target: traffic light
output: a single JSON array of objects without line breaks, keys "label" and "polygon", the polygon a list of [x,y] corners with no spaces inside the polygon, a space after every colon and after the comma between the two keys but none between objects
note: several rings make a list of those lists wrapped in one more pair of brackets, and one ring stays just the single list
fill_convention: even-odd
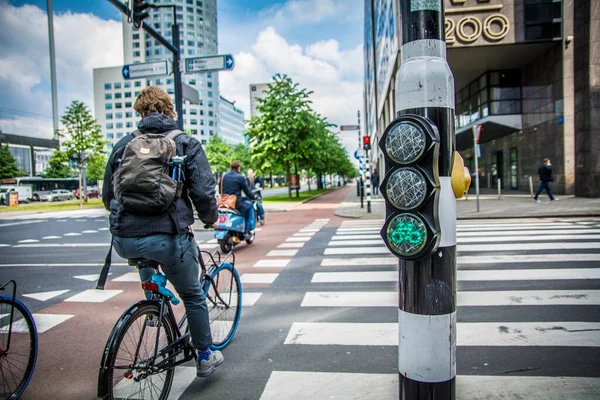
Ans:
[{"label": "traffic light", "polygon": [[370,150],[371,146],[370,141],[370,136],[364,136],[363,139],[363,149],[366,151]]},{"label": "traffic light", "polygon": [[440,139],[438,130],[434,123],[427,118],[416,115],[406,114],[395,119],[386,129],[379,143],[386,161],[386,175],[382,182],[382,194],[386,201],[386,221],[381,231],[382,238],[392,253],[403,260],[414,260],[424,258],[437,250],[441,235],[438,213],[440,182],[438,171],[438,162],[440,147]]},{"label": "traffic light", "polygon": [[144,0],[134,0],[132,14],[132,19],[134,27],[138,28],[141,27],[142,21],[149,16],[148,11],[144,11],[151,6],[151,5]]}]

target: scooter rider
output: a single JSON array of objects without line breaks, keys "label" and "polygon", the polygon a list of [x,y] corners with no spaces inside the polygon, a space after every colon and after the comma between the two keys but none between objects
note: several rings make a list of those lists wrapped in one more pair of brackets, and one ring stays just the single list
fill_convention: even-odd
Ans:
[{"label": "scooter rider", "polygon": [[262,192],[264,188],[264,184],[262,178],[254,175],[254,171],[252,169],[248,169],[247,174],[247,181],[249,188],[255,192],[256,198],[256,206],[258,214],[258,218],[261,224],[264,224],[265,219],[264,218],[264,209],[261,203],[262,197]]},{"label": "scooter rider", "polygon": [[[256,197],[248,187],[246,179],[240,172],[241,167],[239,161],[236,160],[231,163],[231,170],[223,176],[222,189],[223,194],[233,195],[237,196],[236,209],[240,211],[244,216],[245,222],[245,231],[244,233],[246,237],[251,237],[255,228],[256,217],[254,213],[254,208],[253,203],[249,200],[256,200]],[[243,191],[247,198],[240,197]]]}]

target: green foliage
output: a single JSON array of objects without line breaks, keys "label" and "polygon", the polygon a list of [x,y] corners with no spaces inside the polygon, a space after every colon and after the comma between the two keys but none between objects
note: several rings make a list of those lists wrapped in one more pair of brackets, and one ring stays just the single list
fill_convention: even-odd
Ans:
[{"label": "green foliage", "polygon": [[250,149],[246,144],[240,143],[233,147],[231,156],[231,160],[237,160],[240,162],[242,171],[243,172],[247,171],[248,168],[255,170],[255,174],[259,174],[260,172],[254,165],[251,159],[251,154]]},{"label": "green foliage", "polygon": [[106,143],[102,135],[101,128],[97,121],[93,117],[91,112],[83,102],[74,100],[60,119],[64,127],[59,135],[69,138],[61,142],[61,149],[67,156],[71,160],[77,161],[78,167],[81,167],[83,153],[86,152],[86,158],[90,159],[97,156],[104,156]]},{"label": "green foliage", "polygon": [[44,172],[42,176],[45,178],[66,178],[71,177],[75,175],[71,167],[69,166],[68,157],[65,152],[59,150],[55,150],[52,155],[49,161],[49,166]]},{"label": "green foliage", "polygon": [[17,162],[10,152],[7,145],[3,146],[0,146],[0,179],[9,178],[13,178],[21,176],[22,171],[19,170],[17,166]]},{"label": "green foliage", "polygon": [[90,181],[94,181],[103,180],[107,162],[108,161],[106,157],[102,155],[97,155],[90,158],[87,163],[87,179]]},{"label": "green foliage", "polygon": [[206,155],[212,170],[217,172],[219,175],[224,172],[229,170],[232,159],[232,148],[226,143],[224,139],[218,136],[213,136],[209,141],[205,148]]}]

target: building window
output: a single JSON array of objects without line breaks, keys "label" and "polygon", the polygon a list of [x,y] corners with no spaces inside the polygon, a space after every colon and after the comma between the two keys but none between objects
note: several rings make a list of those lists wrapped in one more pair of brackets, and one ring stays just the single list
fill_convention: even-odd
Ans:
[{"label": "building window", "polygon": [[197,125],[197,119],[191,119],[190,122],[191,125]]},{"label": "building window", "polygon": [[106,123],[106,129],[113,129],[113,123]]},{"label": "building window", "polygon": [[205,135],[205,131],[203,129],[199,132],[201,132],[201,135]]},{"label": "building window", "polygon": [[168,94],[174,94],[174,90],[172,88],[168,88],[167,91]]},{"label": "building window", "polygon": [[122,103],[115,103],[115,108],[117,109],[121,109],[122,107]]},{"label": "building window", "polygon": [[197,109],[193,108],[191,109],[190,110],[190,114],[193,115],[197,115],[197,111],[198,113]]},{"label": "building window", "polygon": [[133,126],[132,122],[128,121],[127,123],[126,121],[126,128],[131,128]]},{"label": "building window", "polygon": [[206,140],[202,140],[201,143],[204,145],[206,145],[207,141]]},{"label": "building window", "polygon": [[130,108],[132,107],[132,103],[130,102],[126,102],[125,105],[126,108]]},{"label": "building window", "polygon": [[135,87],[141,87],[141,81],[135,81],[134,84]]},{"label": "building window", "polygon": [[115,113],[115,118],[118,119],[122,119],[123,115],[123,113],[122,112],[119,112]]},{"label": "building window", "polygon": [[117,93],[116,92],[114,96],[115,98],[116,99],[121,99],[122,97],[122,93],[118,92]]},{"label": "building window", "polygon": [[110,144],[107,144],[107,148],[108,150],[112,150],[114,145],[112,143],[108,143]]},{"label": "building window", "polygon": [[189,13],[193,13],[194,9],[193,7],[186,7],[186,11]]},{"label": "building window", "polygon": [[124,88],[129,88],[131,87],[131,83],[130,81],[126,81],[125,83],[124,81]]},{"label": "building window", "polygon": [[112,107],[112,103],[105,103],[105,108],[106,110],[110,110],[114,107]]},{"label": "building window", "polygon": [[139,96],[140,92],[141,91],[136,91],[135,93],[135,97]]},{"label": "building window", "polygon": [[194,55],[195,53],[194,49],[188,49],[188,52],[187,50],[188,55]]},{"label": "building window", "polygon": [[171,78],[167,78],[166,80],[166,84],[169,85],[173,84],[173,79]]},{"label": "building window", "polygon": [[140,43],[136,41],[137,42],[133,42],[133,48],[136,49],[140,48]]},{"label": "building window", "polygon": [[214,135],[214,131],[212,130],[210,130],[209,133],[210,136],[213,136]]},{"label": "building window", "polygon": [[154,54],[157,55],[161,55],[162,53],[162,48],[157,48],[154,50]]},{"label": "building window", "polygon": [[123,137],[123,133],[122,132],[118,132],[120,133],[117,133],[117,138],[119,139]]},{"label": "building window", "polygon": [[141,54],[140,51],[134,51],[133,54],[134,57],[140,57]]},{"label": "building window", "polygon": [[115,84],[114,82],[114,89],[119,89],[121,88],[121,84],[120,82],[116,82]]},{"label": "building window", "polygon": [[200,115],[203,116],[204,114],[204,110],[200,110]]},{"label": "building window", "polygon": [[209,126],[214,126],[214,121],[210,120],[209,122]]},{"label": "building window", "polygon": [[208,107],[213,107],[213,102],[211,101],[208,102]]},{"label": "building window", "polygon": [[125,114],[126,119],[127,118],[132,118],[132,116],[133,116],[131,111],[127,112]]},{"label": "building window", "polygon": [[111,113],[106,113],[105,118],[105,119],[109,120],[113,119],[113,114]]},{"label": "building window", "polygon": [[200,125],[203,126],[205,125],[205,120],[203,119],[200,120]]},{"label": "building window", "polygon": [[118,129],[122,129],[123,127],[123,123],[121,122],[117,122],[116,124],[116,128]]},{"label": "building window", "polygon": [[125,98],[130,98],[132,97],[132,93],[130,92],[125,92],[124,94]]},{"label": "building window", "polygon": [[111,100],[112,98],[112,94],[110,93],[105,93],[105,100]]},{"label": "building window", "polygon": [[196,1],[196,5],[199,7],[202,7],[202,1]]},{"label": "building window", "polygon": [[211,88],[212,88],[213,85],[211,81],[208,81],[207,84],[208,87]]},{"label": "building window", "polygon": [[138,40],[140,36],[139,37],[139,33],[133,33],[132,35],[132,39],[134,40]]},{"label": "building window", "polygon": [[149,57],[152,55],[152,54],[151,50],[146,50],[146,56]]},{"label": "building window", "polygon": [[106,134],[107,139],[113,139],[114,137],[113,133],[110,133]]},{"label": "building window", "polygon": [[192,135],[197,135],[198,134],[198,130],[194,129],[192,130],[191,131]]},{"label": "building window", "polygon": [[160,30],[161,28],[161,24],[162,23],[158,22],[153,24],[154,28]]},{"label": "building window", "polygon": [[192,40],[188,40],[187,43],[188,46],[194,46],[194,41]]},{"label": "building window", "polygon": [[105,83],[104,85],[104,89],[106,90],[110,90],[112,88],[111,85],[112,87],[111,83]]}]

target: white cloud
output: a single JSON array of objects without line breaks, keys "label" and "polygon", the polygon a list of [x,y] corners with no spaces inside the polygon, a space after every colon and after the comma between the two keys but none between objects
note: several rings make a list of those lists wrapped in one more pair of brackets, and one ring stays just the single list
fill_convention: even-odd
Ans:
[{"label": "white cloud", "polygon": [[[273,28],[269,27],[258,34],[251,52],[241,52],[234,55],[236,65],[233,71],[220,73],[220,91],[225,98],[235,101],[249,120],[249,83],[269,82],[275,73],[287,74],[302,87],[314,92],[311,96],[315,110],[335,125],[357,124],[357,110],[362,109],[363,97],[362,70],[362,46],[347,50],[341,50],[337,41],[331,40],[314,43],[304,49],[298,45],[290,43]],[[350,155],[357,147],[357,132],[340,132],[340,137]]]},{"label": "white cloud", "polygon": [[[0,107],[26,111],[45,116],[51,116],[50,71],[47,19],[46,12],[36,6],[28,5],[16,7],[4,2],[0,2],[0,88],[3,94]],[[91,14],[75,14],[74,13],[54,14],[54,28],[59,109],[59,117],[72,100],[81,100],[93,109],[93,91],[92,72],[93,68],[117,65],[123,63],[121,22],[103,20]],[[21,131],[9,132],[30,135],[40,135],[40,132],[50,132],[45,136],[51,136],[52,127],[38,120],[37,124],[45,125]],[[5,133],[10,129],[22,129],[23,123],[18,122],[2,121]],[[25,122],[36,124],[34,119]]]},{"label": "white cloud", "polygon": [[268,24],[301,25],[308,23],[318,23],[330,19],[340,19],[355,18],[363,10],[357,8],[353,3],[347,0],[289,0],[282,5],[280,4],[264,10],[259,14],[264,18],[269,18]]}]

